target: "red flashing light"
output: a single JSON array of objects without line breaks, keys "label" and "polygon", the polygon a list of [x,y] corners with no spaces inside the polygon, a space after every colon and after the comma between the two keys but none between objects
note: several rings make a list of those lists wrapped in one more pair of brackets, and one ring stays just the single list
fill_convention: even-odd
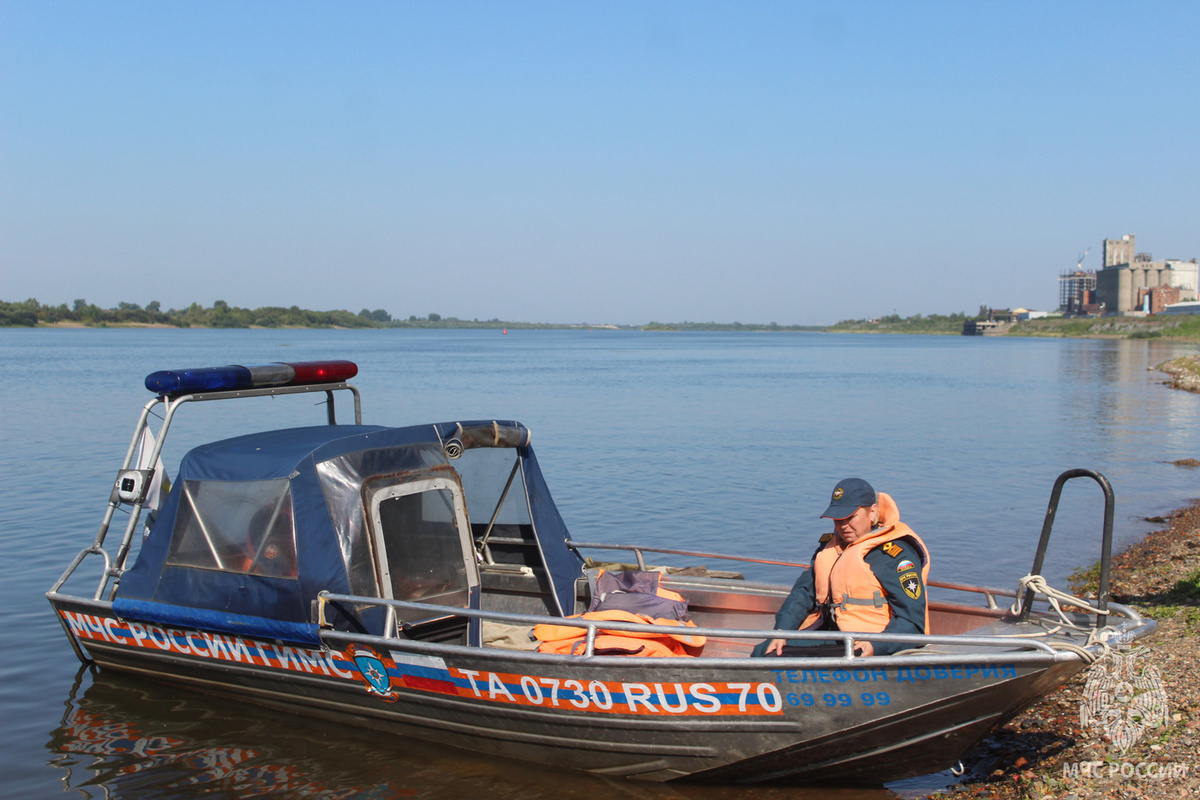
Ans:
[{"label": "red flashing light", "polygon": [[348,361],[338,361],[293,362],[288,365],[295,371],[294,384],[314,384],[344,381],[354,377],[357,373],[358,369],[355,363]]}]

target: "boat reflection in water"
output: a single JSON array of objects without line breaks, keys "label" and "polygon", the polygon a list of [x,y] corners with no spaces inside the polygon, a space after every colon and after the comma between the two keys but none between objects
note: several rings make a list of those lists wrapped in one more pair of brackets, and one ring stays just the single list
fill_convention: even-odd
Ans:
[{"label": "boat reflection in water", "polygon": [[283,797],[310,800],[383,800],[414,797],[561,798],[625,797],[712,800],[834,797],[843,800],[894,800],[898,795],[884,789],[797,789],[633,784],[465,754],[460,751],[393,737],[365,738],[350,726],[324,725],[256,707],[246,714],[237,703],[82,666],[66,702],[62,722],[47,742],[50,764],[63,771],[62,789],[87,797],[120,798],[172,797],[237,798]]},{"label": "boat reflection in water", "polygon": [[233,704],[153,685],[147,686],[120,674],[94,672],[83,667],[77,677],[60,727],[53,731],[47,747],[52,754],[51,764],[65,771],[64,788],[111,798],[157,796],[186,797],[192,795],[242,797],[282,796],[328,800],[413,797],[426,792],[413,788],[414,768],[431,754],[409,757],[390,751],[371,752],[340,732],[323,731],[290,718],[257,710],[253,716],[241,715]]}]

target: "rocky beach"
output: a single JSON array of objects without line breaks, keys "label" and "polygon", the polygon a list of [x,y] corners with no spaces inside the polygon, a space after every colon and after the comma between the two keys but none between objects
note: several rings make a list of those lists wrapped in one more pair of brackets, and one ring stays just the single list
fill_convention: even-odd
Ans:
[{"label": "rocky beach", "polygon": [[1171,380],[1167,382],[1174,388],[1196,393],[1200,392],[1200,356],[1185,356],[1158,365],[1157,369],[1171,376]]},{"label": "rocky beach", "polygon": [[[1028,800],[1107,798],[1144,798],[1148,800],[1200,797],[1200,503],[1199,499],[1190,506],[1151,521],[1164,525],[1112,559],[1111,597],[1159,623],[1156,633],[1139,644],[1139,675],[1149,683],[1160,681],[1166,697],[1165,722],[1136,729],[1137,739],[1124,751],[1080,718],[1088,675],[1106,666],[1103,660],[992,733],[964,758],[965,775],[954,787],[935,793],[932,798],[981,797]],[[1157,367],[1171,376],[1172,387],[1200,393],[1200,356],[1190,356]],[[1096,568],[1077,571],[1072,588],[1079,597],[1095,591]],[[1190,459],[1174,462],[1179,469],[1200,470],[1200,462]],[[1134,681],[1133,695],[1138,696],[1145,688]]]}]

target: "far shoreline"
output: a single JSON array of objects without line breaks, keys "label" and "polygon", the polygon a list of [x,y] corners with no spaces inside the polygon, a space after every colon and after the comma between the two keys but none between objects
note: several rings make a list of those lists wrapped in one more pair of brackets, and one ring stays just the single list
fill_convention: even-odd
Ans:
[{"label": "far shoreline", "polygon": [[1090,317],[1046,316],[1012,321],[1011,311],[998,312],[983,305],[974,317],[964,312],[881,316],[841,320],[832,324],[752,323],[684,320],[618,324],[610,322],[525,322],[494,317],[465,319],[437,313],[393,317],[385,308],[363,309],[356,313],[345,309],[320,310],[304,309],[296,305],[244,308],[219,299],[207,307],[194,301],[186,307],[164,309],[156,299],[143,306],[125,301],[106,309],[80,298],[69,304],[43,304],[33,297],[20,302],[0,301],[0,327],[79,329],[87,327],[241,329],[408,329],[599,330],[656,332],[803,332],[941,335],[962,335],[980,333],[978,323],[1002,315],[1006,322],[969,339],[1006,337],[1118,339],[1162,339],[1170,341],[1200,342],[1200,314],[1168,314]]},{"label": "far shoreline", "polygon": [[[9,329],[139,329],[220,330],[519,330],[575,330],[662,333],[728,332],[737,333],[832,333],[873,335],[962,336],[959,332],[940,330],[922,330],[843,328],[832,326],[778,326],[705,323],[688,327],[654,323],[635,325],[560,323],[481,323],[457,320],[423,325],[418,322],[381,326],[359,327],[340,325],[256,325],[218,326],[198,324],[179,325],[157,322],[136,322],[132,321],[89,323],[71,320],[50,322],[39,321],[36,325],[9,325]],[[979,338],[1124,340],[1155,339],[1162,341],[1200,344],[1200,335],[1140,336],[1119,332],[1082,332],[1078,333],[1011,331],[1002,335],[970,338]]]}]

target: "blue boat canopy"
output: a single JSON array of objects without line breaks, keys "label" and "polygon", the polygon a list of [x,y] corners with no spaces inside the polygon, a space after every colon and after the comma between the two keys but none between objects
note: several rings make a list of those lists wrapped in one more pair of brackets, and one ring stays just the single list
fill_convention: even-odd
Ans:
[{"label": "blue boat canopy", "polygon": [[[198,627],[227,633],[319,644],[313,605],[319,591],[478,608],[480,595],[478,563],[486,552],[480,541],[486,531],[501,538],[520,537],[535,546],[558,614],[574,613],[575,583],[583,574],[583,560],[565,544],[570,536],[548,492],[525,427],[514,421],[473,421],[395,428],[355,425],[327,425],[257,433],[203,445],[188,453],[133,566],[121,578],[113,604],[118,616],[165,625]],[[377,607],[368,612],[343,613],[334,623],[339,628],[382,634],[383,616]]]}]

